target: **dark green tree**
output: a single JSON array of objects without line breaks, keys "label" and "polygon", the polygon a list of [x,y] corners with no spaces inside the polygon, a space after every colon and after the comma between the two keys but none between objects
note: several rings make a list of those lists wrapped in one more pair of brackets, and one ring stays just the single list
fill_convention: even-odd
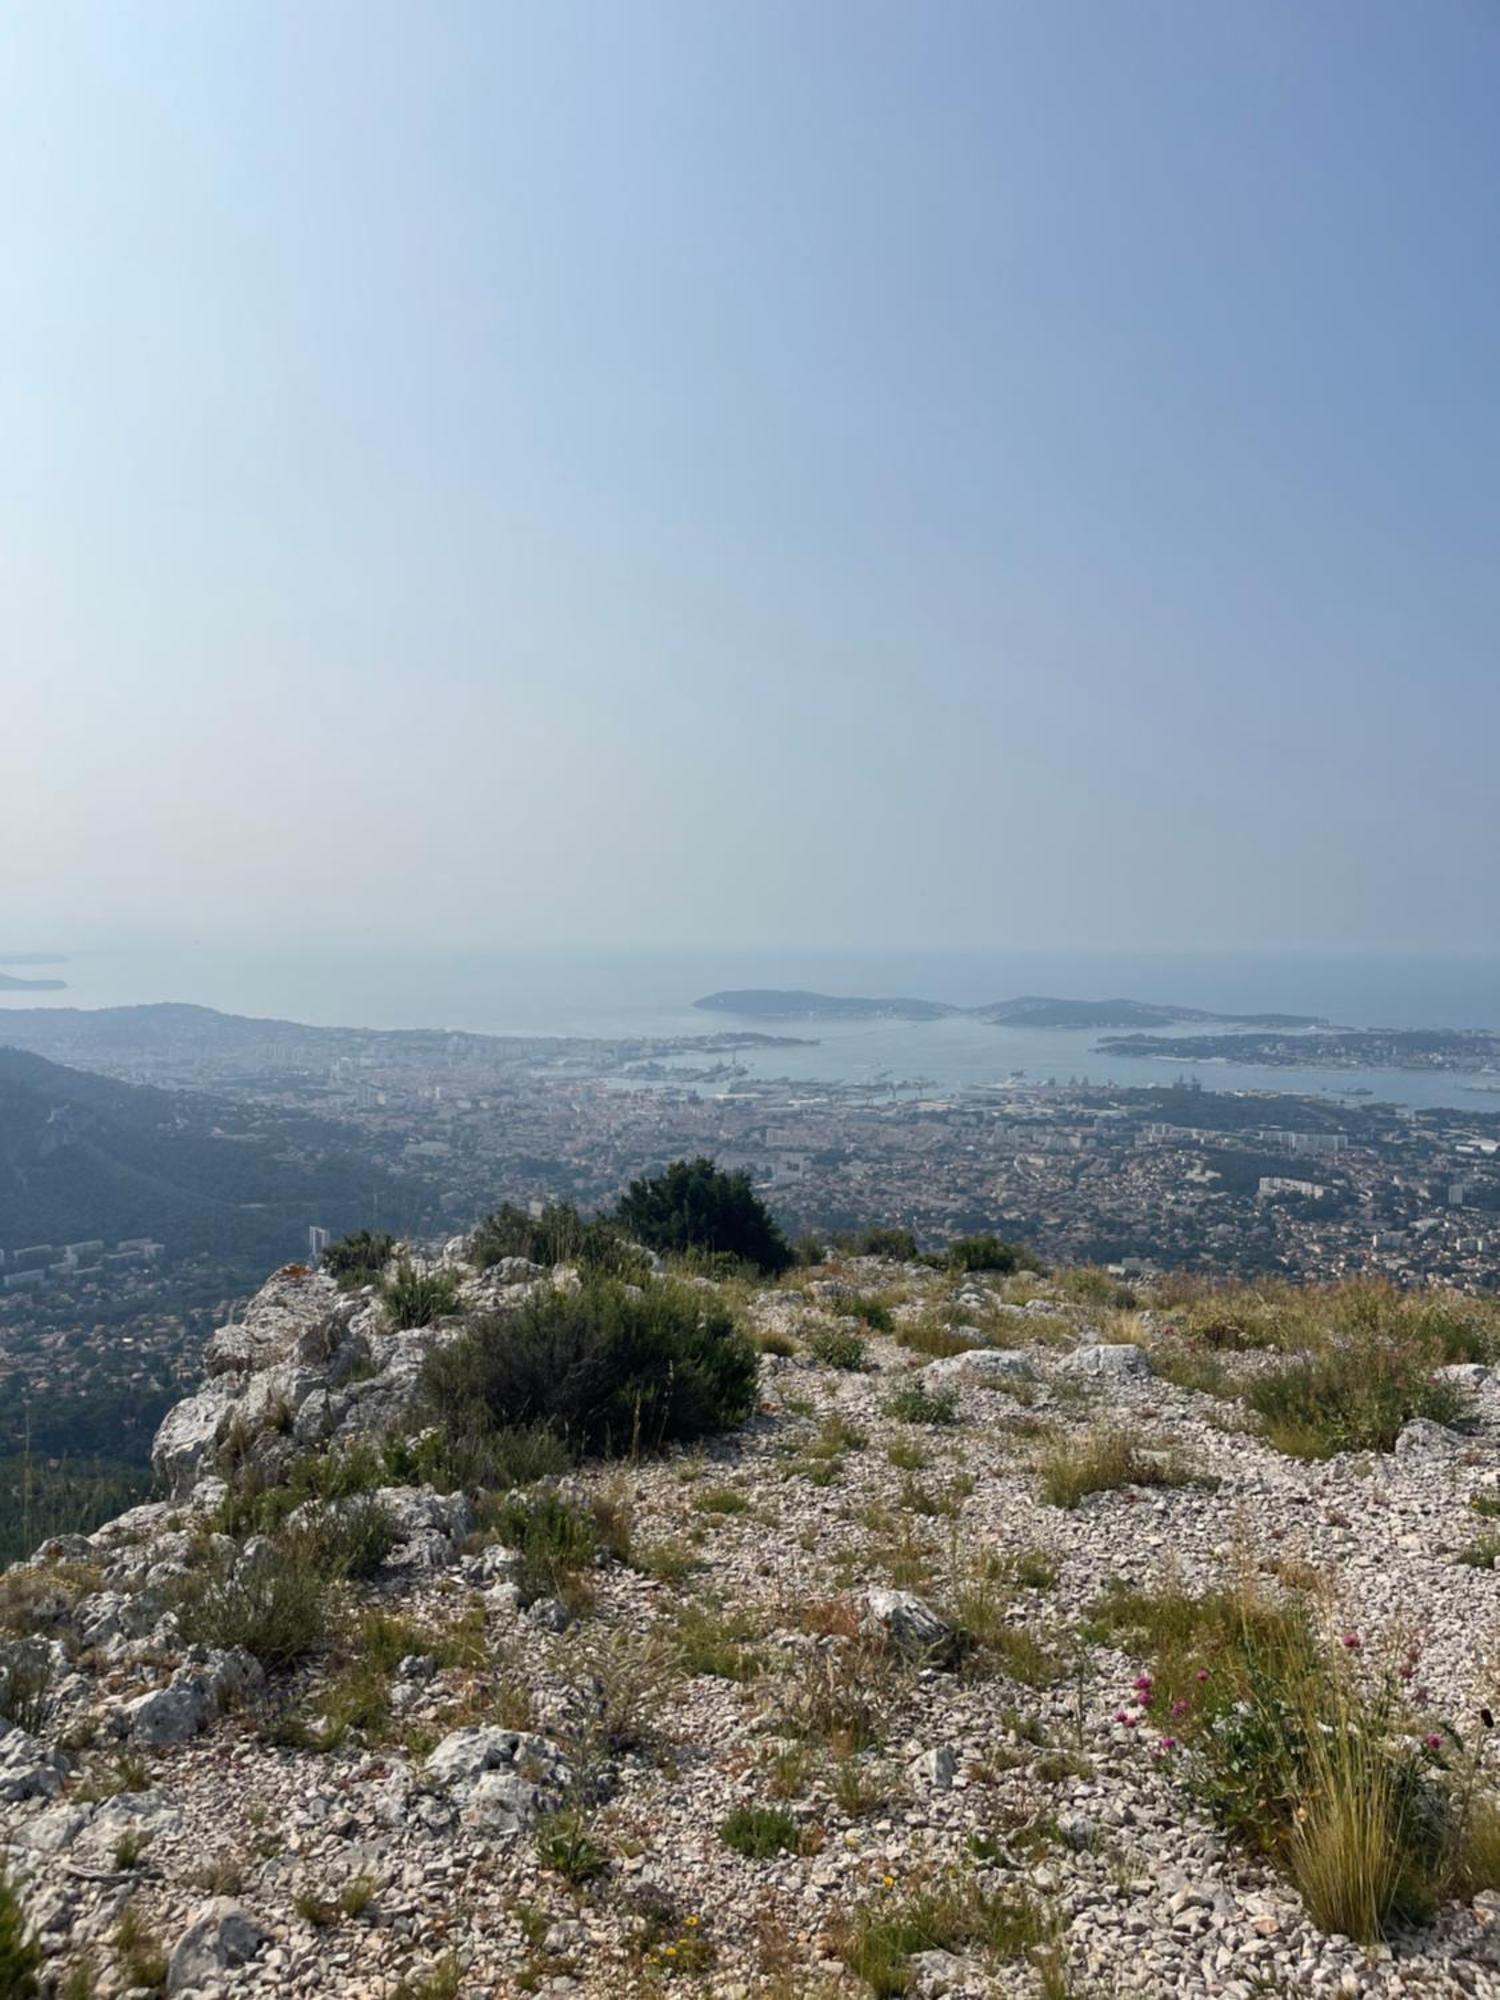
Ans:
[{"label": "dark green tree", "polygon": [[742,1260],[771,1275],[789,1269],[794,1257],[776,1220],[756,1195],[745,1172],[723,1172],[708,1157],[675,1161],[659,1174],[633,1181],[615,1211],[622,1226],[650,1249],[669,1253],[700,1252]]}]

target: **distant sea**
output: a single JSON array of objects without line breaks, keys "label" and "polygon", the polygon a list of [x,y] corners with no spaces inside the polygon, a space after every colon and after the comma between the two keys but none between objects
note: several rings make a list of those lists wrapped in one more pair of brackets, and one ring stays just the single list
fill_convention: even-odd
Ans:
[{"label": "distant sea", "polygon": [[27,1006],[108,1006],[184,1000],[236,1013],[352,1027],[437,1027],[488,1033],[600,1037],[706,1034],[742,1026],[817,1038],[817,1046],[749,1052],[743,1060],[753,1076],[933,1088],[1003,1083],[1012,1076],[1146,1084],[1193,1075],[1209,1088],[1247,1088],[1340,1095],[1358,1087],[1382,1101],[1500,1113],[1500,1097],[1463,1088],[1466,1078],[1403,1072],[1270,1069],[1212,1063],[1194,1065],[1098,1054],[1095,1032],[1016,1031],[970,1021],[768,1024],[694,1011],[693,999],[720,988],[801,987],[837,994],[913,996],[970,1005],[1032,992],[1079,998],[1127,997],[1239,1013],[1271,1011],[1318,1015],[1349,1027],[1495,1028],[1500,1022],[1500,958],[1393,958],[1298,955],[761,952],[435,953],[425,956],[286,947],[274,950],[167,944],[123,950],[72,951],[53,971],[68,981],[65,992],[0,994],[0,1042],[6,1009]]}]

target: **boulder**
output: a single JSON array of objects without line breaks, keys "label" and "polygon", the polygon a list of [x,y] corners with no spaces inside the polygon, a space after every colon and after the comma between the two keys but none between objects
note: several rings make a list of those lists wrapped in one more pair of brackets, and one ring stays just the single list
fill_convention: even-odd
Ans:
[{"label": "boulder", "polygon": [[250,1962],[271,1939],[271,1933],[250,1913],[231,1899],[222,1897],[201,1905],[169,1956],[166,1986],[169,1995],[200,1986]]},{"label": "boulder", "polygon": [[0,1719],[0,1802],[14,1802],[33,1798],[54,1799],[60,1794],[68,1767],[64,1759],[31,1734]]},{"label": "boulder", "polygon": [[1086,1377],[1108,1378],[1117,1380],[1150,1378],[1154,1372],[1150,1359],[1144,1349],[1132,1343],[1100,1343],[1081,1347],[1059,1361],[1059,1370]]},{"label": "boulder", "polygon": [[1395,1441],[1394,1451],[1397,1459],[1439,1459],[1451,1456],[1465,1447],[1468,1441],[1460,1432],[1428,1419],[1414,1418],[1404,1426]]},{"label": "boulder", "polygon": [[921,1371],[925,1381],[934,1386],[957,1384],[1004,1387],[1008,1383],[1034,1381],[1036,1370],[1025,1355],[1011,1350],[983,1348],[943,1358],[930,1363]]},{"label": "boulder", "polygon": [[457,1807],[462,1823],[487,1833],[514,1832],[560,1804],[571,1774],[556,1745],[542,1736],[492,1727],[472,1727],[451,1733],[431,1752],[424,1770],[424,1781]]},{"label": "boulder", "polygon": [[891,1589],[872,1589],[863,1598],[861,1622],[864,1627],[881,1635],[893,1648],[910,1658],[939,1663],[951,1656],[956,1646],[956,1632],[915,1593]]}]

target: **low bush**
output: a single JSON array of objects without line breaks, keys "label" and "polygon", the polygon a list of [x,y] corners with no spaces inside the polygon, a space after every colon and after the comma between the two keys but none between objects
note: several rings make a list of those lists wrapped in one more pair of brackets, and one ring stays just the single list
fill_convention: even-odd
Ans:
[{"label": "low bush", "polygon": [[500,1493],[565,1473],[574,1459],[555,1432],[540,1426],[482,1429],[467,1421],[461,1429],[433,1428],[412,1439],[389,1439],[384,1448],[390,1481],[394,1483],[431,1485],[437,1492]]},{"label": "low bush", "polygon": [[806,1346],[812,1357],[823,1365],[847,1372],[862,1372],[868,1365],[866,1344],[862,1335],[850,1329],[830,1325],[816,1328],[806,1337]]},{"label": "low bush", "polygon": [[946,1260],[951,1269],[967,1272],[988,1272],[1008,1274],[1020,1269],[1040,1270],[1040,1265],[1022,1245],[1002,1241],[991,1233],[955,1239],[947,1248]]},{"label": "low bush", "polygon": [[558,1874],[575,1886],[582,1886],[602,1875],[608,1867],[608,1855],[592,1834],[585,1816],[574,1808],[547,1816],[538,1822],[535,1835],[536,1852],[542,1865]]},{"label": "low bush", "polygon": [[52,1652],[34,1641],[0,1645],[0,1718],[33,1735],[41,1734],[56,1707],[55,1678]]},{"label": "low bush", "polygon": [[955,1880],[902,1897],[889,1893],[861,1906],[842,1926],[836,1945],[845,1966],[883,2000],[911,1993],[914,1981],[912,1960],[922,1953],[985,1954],[1003,1962],[1023,1958],[1052,1935],[1054,1928],[1036,1900],[1023,1889],[981,1890],[973,1881]]},{"label": "low bush", "polygon": [[450,1272],[422,1269],[403,1259],[382,1285],[381,1293],[396,1331],[426,1327],[456,1312],[459,1306],[457,1281]]},{"label": "low bush", "polygon": [[871,1226],[851,1234],[841,1234],[836,1240],[838,1247],[853,1255],[875,1257],[898,1262],[914,1262],[918,1256],[917,1238],[910,1230],[897,1226]]},{"label": "low bush", "polygon": [[844,1313],[857,1319],[876,1333],[890,1334],[893,1330],[894,1322],[890,1308],[881,1298],[862,1295],[846,1302],[842,1308]]},{"label": "low bush", "polygon": [[533,1296],[517,1311],[474,1321],[457,1340],[427,1358],[425,1391],[435,1413],[452,1435],[480,1437],[519,1427],[548,1429],[574,1454],[617,1455],[695,1439],[740,1424],[754,1407],[758,1357],[720,1301],[693,1289],[659,1281],[636,1289],[612,1280],[594,1279],[575,1292],[549,1291]]},{"label": "low bush", "polygon": [[912,1380],[897,1386],[885,1403],[885,1414],[901,1422],[942,1426],[952,1425],[958,1421],[959,1396],[956,1387],[933,1389],[919,1380]]},{"label": "low bush", "polygon": [[277,1545],[233,1566],[215,1565],[198,1570],[187,1579],[176,1609],[179,1629],[183,1642],[225,1649],[243,1646],[269,1670],[288,1668],[321,1649],[327,1637],[329,1618],[329,1579],[309,1548],[299,1548],[295,1540]]},{"label": "low bush", "polygon": [[571,1203],[550,1203],[535,1216],[514,1204],[504,1203],[481,1222],[472,1239],[469,1257],[479,1270],[487,1269],[507,1258],[520,1258],[542,1265],[574,1264],[598,1274],[636,1279],[649,1275],[650,1261],[638,1246],[631,1243],[617,1222],[603,1216],[585,1220]]},{"label": "low bush", "polygon": [[1146,1450],[1130,1431],[1101,1429],[1080,1440],[1060,1439],[1045,1450],[1040,1460],[1042,1497],[1050,1504],[1071,1510],[1092,1493],[1129,1486],[1172,1488],[1195,1483],[1195,1475],[1176,1459]]},{"label": "low bush", "polygon": [[546,1597],[567,1597],[575,1579],[592,1566],[602,1541],[596,1516],[549,1487],[532,1492],[510,1494],[500,1505],[494,1517],[494,1531],[503,1544],[517,1553],[512,1577],[522,1609]]},{"label": "low bush", "polygon": [[379,1281],[395,1250],[395,1238],[387,1232],[373,1232],[367,1229],[358,1231],[330,1243],[323,1252],[320,1268],[336,1279],[342,1289],[353,1290]]},{"label": "low bush", "polygon": [[1152,1594],[1116,1590],[1095,1609],[1095,1632],[1148,1658],[1152,1670],[1138,1679],[1121,1721],[1155,1721],[1192,1752],[1192,1783],[1220,1823],[1240,1842],[1269,1854],[1289,1875],[1318,1927],[1370,1943],[1404,1922],[1426,1920],[1450,1895],[1470,1895],[1500,1879],[1500,1821],[1492,1796],[1479,1785],[1479,1756],[1467,1750],[1452,1727],[1414,1714],[1406,1696],[1415,1658],[1367,1663],[1358,1633],[1321,1638],[1300,1598],[1270,1598],[1244,1583],[1196,1597],[1173,1587]]},{"label": "low bush", "polygon": [[1419,1416],[1452,1426],[1466,1422],[1471,1400],[1453,1383],[1434,1378],[1434,1351],[1418,1343],[1371,1340],[1333,1346],[1256,1378],[1243,1388],[1246,1404],[1262,1419],[1265,1437],[1275,1448],[1295,1457],[1319,1459],[1347,1450],[1390,1451],[1403,1425]]},{"label": "low bush", "polygon": [[782,1852],[796,1852],[799,1842],[797,1823],[789,1812],[773,1808],[741,1807],[731,1812],[720,1825],[719,1836],[724,1845],[748,1859],[767,1860]]}]

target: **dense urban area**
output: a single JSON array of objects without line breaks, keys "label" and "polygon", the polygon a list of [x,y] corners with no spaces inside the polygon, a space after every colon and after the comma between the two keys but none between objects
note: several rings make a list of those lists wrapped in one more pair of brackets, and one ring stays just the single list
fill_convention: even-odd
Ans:
[{"label": "dense urban area", "polygon": [[[1483,1291],[1493,1283],[1500,1228],[1500,1115],[1210,1089],[1179,1081],[1141,1090],[1058,1081],[929,1093],[896,1083],[815,1085],[751,1078],[736,1057],[777,1037],[734,1034],[596,1041],[310,1028],[175,1006],[97,1011],[30,1009],[6,1016],[9,1061],[31,1066],[13,1085],[36,1104],[37,1160],[16,1166],[31,1206],[0,1209],[0,1453],[11,1463],[64,1456],[130,1466],[142,1463],[154,1421],[196,1375],[203,1340],[274,1263],[307,1256],[310,1229],[386,1228],[429,1239],[466,1226],[499,1202],[569,1198],[585,1210],[612,1201],[631,1177],[677,1156],[704,1153],[749,1173],[793,1236],[889,1222],[934,1245],[971,1230],[996,1230],[1050,1262],[1112,1264],[1126,1277],[1156,1269],[1327,1279],[1364,1272]],[[56,1199],[41,1196],[47,1165],[61,1168]]]}]

